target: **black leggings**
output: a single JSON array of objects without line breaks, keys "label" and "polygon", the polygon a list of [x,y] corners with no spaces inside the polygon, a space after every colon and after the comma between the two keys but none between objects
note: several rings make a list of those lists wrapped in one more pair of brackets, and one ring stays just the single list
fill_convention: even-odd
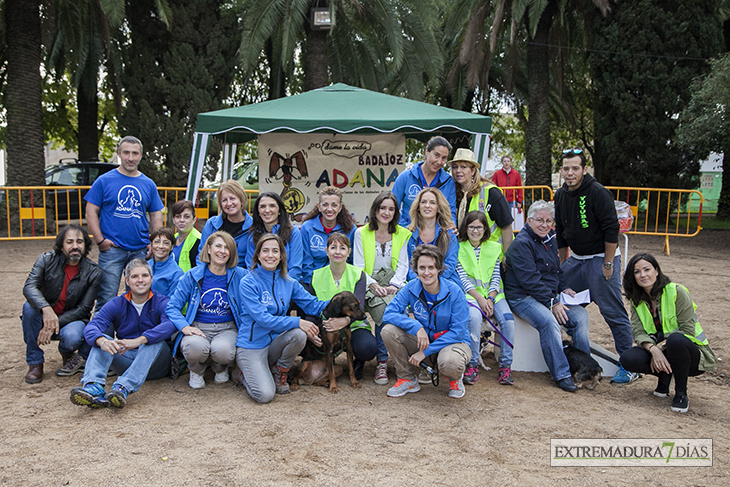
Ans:
[{"label": "black leggings", "polygon": [[[678,331],[667,336],[664,354],[670,364],[675,381],[675,392],[686,394],[688,377],[699,375],[705,372],[698,369],[700,357],[700,352],[696,344]],[[654,375],[659,377],[667,375],[651,372],[651,353],[639,346],[635,346],[621,354],[620,361],[624,368],[628,371]]]}]

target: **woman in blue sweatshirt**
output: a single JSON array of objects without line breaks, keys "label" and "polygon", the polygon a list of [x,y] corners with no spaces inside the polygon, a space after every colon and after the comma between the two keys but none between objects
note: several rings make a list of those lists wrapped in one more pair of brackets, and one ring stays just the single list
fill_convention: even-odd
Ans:
[{"label": "woman in blue sweatshirt", "polygon": [[352,216],[344,205],[342,192],[337,187],[329,186],[319,191],[317,205],[304,216],[301,228],[301,234],[304,253],[302,267],[302,283],[310,283],[314,270],[325,267],[328,263],[328,258],[326,252],[326,244],[328,236],[331,232],[345,233],[352,243],[356,226],[355,222]]},{"label": "woman in blue sweatshirt", "polygon": [[[444,257],[444,269],[442,274],[444,278],[452,280],[455,284],[462,285],[456,271],[456,267],[458,263],[458,256],[459,244],[454,232],[448,229],[453,228],[453,223],[450,219],[450,210],[447,200],[439,190],[434,188],[425,188],[418,193],[411,207],[411,222],[408,228],[412,233],[407,243],[408,257],[412,260],[414,250],[419,246],[425,244],[431,244],[436,246]],[[406,278],[410,281],[416,278],[415,268],[411,267]]]},{"label": "woman in blue sweatshirt", "polygon": [[253,223],[244,236],[246,248],[246,267],[250,269],[253,263],[253,256],[257,242],[263,234],[269,233],[278,234],[284,243],[287,254],[287,273],[293,280],[299,280],[302,272],[303,249],[300,231],[298,227],[293,227],[285,206],[279,195],[273,192],[266,192],[259,195],[253,206],[252,213]]},{"label": "woman in blue sweatshirt", "polygon": [[289,369],[305,345],[307,338],[317,345],[321,345],[318,327],[310,321],[287,315],[292,302],[299,306],[305,314],[319,316],[329,301],[320,301],[305,290],[299,282],[287,276],[287,259],[285,247],[279,236],[274,234],[265,234],[259,240],[254,253],[251,271],[240,282],[240,294],[242,300],[239,331],[237,342],[236,361],[241,371],[240,379],[251,397],[259,403],[267,403],[273,400],[275,393],[285,394],[290,391],[287,379]]},{"label": "woman in blue sweatshirt", "polygon": [[151,267],[153,276],[152,289],[155,292],[163,296],[171,296],[174,292],[180,278],[184,273],[176,261],[172,251],[174,245],[175,239],[173,230],[167,227],[160,227],[150,234],[150,239],[153,258],[147,262]]},{"label": "woman in blue sweatshirt", "polygon": [[[253,223],[251,216],[247,213],[246,208],[248,199],[242,186],[236,180],[227,180],[219,186],[216,196],[219,207],[219,214],[209,219],[206,223],[201,234],[200,242],[206,242],[213,232],[225,231],[235,240],[237,251],[237,262],[240,267],[245,267],[246,257],[246,248],[244,236]],[[197,265],[202,265],[202,251],[196,258]]]},{"label": "woman in blue sweatshirt", "polygon": [[[385,325],[381,333],[390,356],[394,362],[398,379],[386,394],[391,397],[399,397],[411,392],[418,392],[420,388],[416,375],[410,366],[419,366],[426,357],[436,353],[439,372],[447,377],[450,384],[449,397],[460,398],[464,396],[463,373],[471,356],[468,328],[469,311],[465,295],[460,286],[442,276],[443,266],[443,255],[437,246],[426,244],[415,249],[411,262],[411,268],[417,273],[418,279],[409,282],[395,297],[386,308],[383,319]],[[412,310],[414,318],[409,318],[408,307]]]},{"label": "woman in blue sweatshirt", "polygon": [[237,267],[236,245],[232,237],[226,232],[214,232],[207,240],[199,253],[204,265],[195,266],[181,278],[166,310],[167,315],[180,332],[176,341],[174,355],[178,346],[182,346],[182,352],[190,370],[189,386],[197,390],[206,386],[203,375],[209,363],[215,374],[215,383],[220,384],[229,381],[228,367],[235,361],[235,344],[238,331],[240,312],[239,282],[247,271]]}]

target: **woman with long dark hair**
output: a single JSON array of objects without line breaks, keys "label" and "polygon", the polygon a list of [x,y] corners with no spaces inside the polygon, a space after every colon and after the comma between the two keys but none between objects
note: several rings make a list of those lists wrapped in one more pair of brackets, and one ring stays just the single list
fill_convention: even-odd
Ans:
[{"label": "woman with long dark hair", "polygon": [[376,281],[369,286],[365,302],[365,310],[369,312],[374,322],[377,347],[377,364],[374,380],[377,385],[388,385],[387,369],[388,353],[381,336],[383,314],[387,305],[399,290],[405,285],[408,273],[408,249],[406,244],[411,235],[410,231],[398,225],[399,217],[399,206],[395,195],[389,191],[383,191],[376,197],[371,206],[367,225],[359,228],[355,231],[353,245],[354,249],[353,264],[361,268]]},{"label": "woman with long dark hair", "polygon": [[672,376],[675,381],[675,394],[671,407],[672,411],[684,413],[688,411],[687,381],[689,376],[696,376],[717,369],[717,360],[697,319],[695,312],[697,307],[684,286],[674,283],[662,272],[658,262],[650,253],[640,253],[633,256],[628,263],[623,279],[624,293],[631,305],[631,321],[633,337],[636,345],[621,355],[621,363],[628,371],[656,375],[659,381],[653,395],[668,398]]},{"label": "woman with long dark hair", "polygon": [[253,206],[252,211],[253,224],[248,230],[244,238],[246,247],[246,267],[251,269],[253,262],[253,256],[257,244],[262,235],[269,233],[277,234],[284,243],[287,254],[287,272],[292,279],[299,280],[301,276],[303,255],[303,250],[300,230],[292,225],[284,204],[279,195],[273,192],[260,193]]},{"label": "woman with long dark hair", "polygon": [[511,373],[512,349],[514,342],[514,318],[505,298],[502,284],[500,263],[502,254],[502,245],[491,239],[488,220],[483,211],[469,211],[461,220],[458,237],[459,245],[457,271],[469,304],[469,325],[472,355],[466,370],[464,378],[465,384],[474,384],[478,379],[478,368],[483,317],[494,318],[499,324],[499,333],[500,337],[498,382],[503,385],[514,384]]}]

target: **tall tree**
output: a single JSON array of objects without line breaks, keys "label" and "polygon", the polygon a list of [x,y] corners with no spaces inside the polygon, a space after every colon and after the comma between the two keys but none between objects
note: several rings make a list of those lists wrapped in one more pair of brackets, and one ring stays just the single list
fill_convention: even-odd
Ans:
[{"label": "tall tree", "polygon": [[171,21],[169,31],[156,13],[153,0],[128,0],[128,10],[135,13],[127,18],[131,40],[124,45],[124,69],[121,77],[127,102],[119,118],[120,133],[138,135],[144,144],[145,155],[140,168],[160,185],[185,186],[197,114],[221,108],[228,95],[235,70],[235,55],[241,40],[236,16],[232,14],[224,0],[179,0],[171,3]]},{"label": "tall tree", "polygon": [[718,205],[717,218],[730,219],[730,173],[724,170],[729,167],[730,151],[730,88],[730,54],[726,54],[721,58],[713,61],[711,73],[693,83],[691,101],[681,114],[677,131],[677,140],[681,146],[695,151],[698,156],[704,158],[712,151],[724,153],[723,168],[723,180]]},{"label": "tall tree", "polygon": [[8,165],[7,182],[12,185],[44,185],[44,147],[41,75],[40,71],[42,42],[40,0],[5,0],[4,6],[6,38],[7,82],[3,95],[7,116],[6,144]]},{"label": "tall tree", "polygon": [[[437,79],[442,68],[442,52],[435,35],[435,19],[432,0],[331,0],[327,1],[307,0],[244,0],[242,4],[243,34],[239,56],[244,77],[250,76],[259,66],[260,53],[265,50],[271,74],[271,83],[280,87],[282,75],[290,77],[293,71],[297,53],[301,52],[304,71],[304,91],[327,85],[331,79],[382,92],[390,83],[392,92],[402,93],[412,98],[421,99],[424,95],[424,79]],[[312,29],[309,20],[311,7],[328,7],[335,26],[329,32]],[[276,88],[271,93],[281,93]]]},{"label": "tall tree", "polygon": [[699,165],[693,155],[675,143],[679,115],[690,100],[690,86],[693,79],[710,71],[706,59],[716,55],[722,47],[722,28],[717,12],[717,0],[689,0],[666,2],[647,0],[627,0],[616,3],[609,17],[596,20],[594,51],[590,56],[596,95],[594,116],[596,140],[594,160],[597,178],[607,185],[696,188]]}]

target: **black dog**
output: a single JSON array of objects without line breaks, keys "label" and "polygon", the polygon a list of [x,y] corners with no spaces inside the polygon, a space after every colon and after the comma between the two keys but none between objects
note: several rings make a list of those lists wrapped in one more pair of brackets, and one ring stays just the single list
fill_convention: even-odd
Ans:
[{"label": "black dog", "polygon": [[573,346],[567,341],[563,341],[563,350],[569,364],[570,370],[577,387],[592,390],[596,387],[601,377],[602,369],[597,361],[589,354]]},{"label": "black dog", "polygon": [[[349,317],[352,322],[365,320],[366,316],[357,297],[352,292],[342,291],[333,297],[323,311],[322,318],[316,320],[320,330],[319,335],[322,341],[322,347],[317,347],[308,340],[302,353],[303,361],[294,373],[292,379],[292,389],[298,389],[299,380],[308,374],[312,374],[317,368],[315,361],[325,359],[329,380],[329,390],[334,393],[339,391],[336,382],[336,367],[334,362],[337,355],[342,351],[346,351],[351,385],[355,388],[359,388],[360,384],[355,377],[353,363],[354,355],[351,343],[351,333],[350,326],[346,326],[340,330],[331,332],[325,330],[322,322],[330,318]],[[321,382],[313,377],[314,384]]]}]

